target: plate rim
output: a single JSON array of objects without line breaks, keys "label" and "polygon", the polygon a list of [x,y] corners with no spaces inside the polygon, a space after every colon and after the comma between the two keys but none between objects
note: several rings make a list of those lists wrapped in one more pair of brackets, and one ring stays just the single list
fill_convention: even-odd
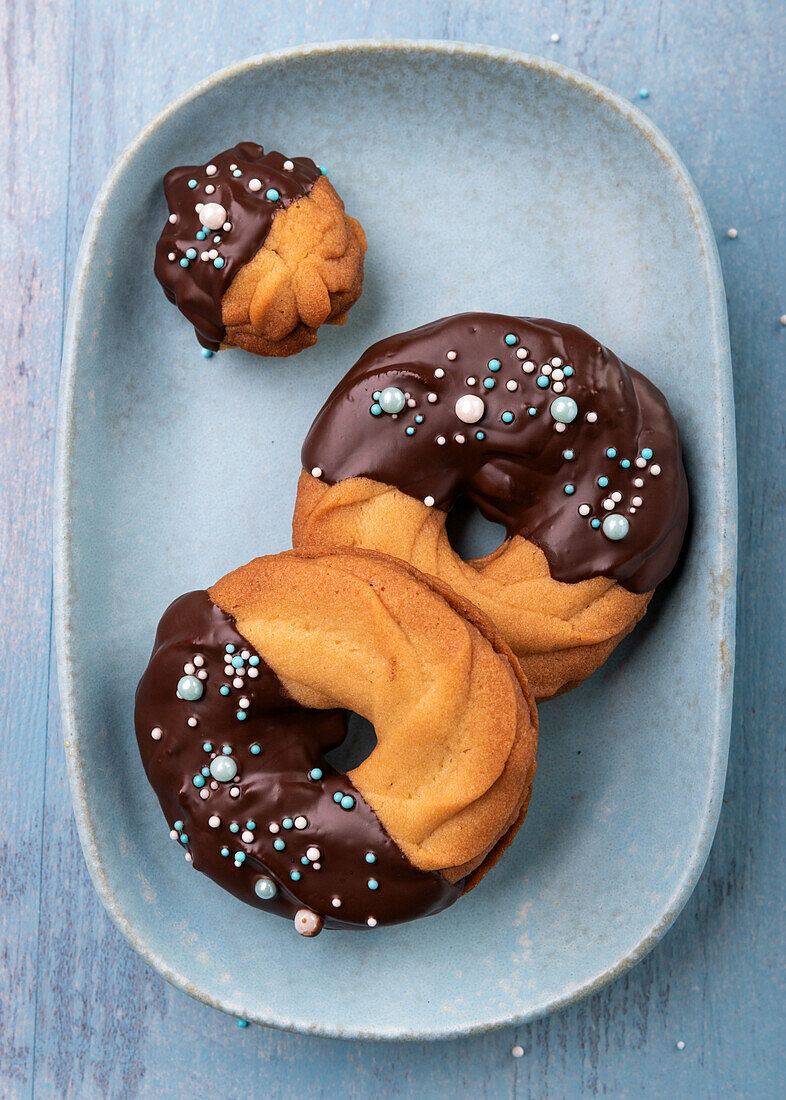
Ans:
[{"label": "plate rim", "polygon": [[[123,150],[106,176],[88,215],[73,274],[62,351],[56,426],[53,514],[53,618],[63,736],[70,793],[80,842],[92,883],[108,915],[135,951],[170,983],[201,1002],[232,1015],[281,1030],[347,1039],[424,1041],[474,1035],[529,1022],[579,1002],[615,980],[647,955],[672,925],[692,893],[707,860],[717,826],[727,769],[733,695],[737,572],[737,464],[734,395],[725,292],[715,236],[699,193],[682,161],[659,129],[635,105],[593,78],[560,63],[536,55],[500,47],[438,39],[371,38],[297,45],[257,54],[222,68],[179,95],[149,121]],[[122,910],[105,874],[85,792],[69,630],[72,602],[71,517],[70,513],[75,381],[84,298],[83,289],[104,216],[120,175],[149,137],[183,107],[244,72],[292,60],[327,55],[377,52],[437,54],[519,66],[558,78],[612,108],[639,132],[665,161],[689,209],[704,251],[713,339],[713,358],[721,369],[722,411],[718,429],[723,465],[729,475],[722,480],[723,532],[718,550],[720,569],[726,580],[717,621],[717,633],[725,644],[724,666],[715,682],[712,716],[711,782],[696,845],[668,904],[648,932],[613,965],[543,1005],[452,1028],[346,1027],[248,1011],[232,997],[217,997],[193,983],[153,951]]]}]

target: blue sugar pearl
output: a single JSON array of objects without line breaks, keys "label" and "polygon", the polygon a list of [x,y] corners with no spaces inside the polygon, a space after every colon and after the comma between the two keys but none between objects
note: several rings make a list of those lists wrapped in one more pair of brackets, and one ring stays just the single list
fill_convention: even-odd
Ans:
[{"label": "blue sugar pearl", "polygon": [[493,372],[498,372],[502,364],[498,359],[494,358],[488,361],[488,369]]},{"label": "blue sugar pearl", "polygon": [[250,751],[252,755],[259,755],[261,751],[261,747],[255,743],[250,746]]},{"label": "blue sugar pearl", "polygon": [[495,384],[495,379],[491,378],[485,378],[483,384],[486,389],[490,389],[494,388]]},{"label": "blue sugar pearl", "polygon": [[215,268],[219,269],[223,268],[225,262],[223,258],[219,256],[213,260],[213,264]]},{"label": "blue sugar pearl", "polygon": [[557,398],[551,403],[550,410],[551,415],[555,421],[562,423],[568,424],[573,422],[578,414],[578,407],[575,401],[569,397],[562,396]]},{"label": "blue sugar pearl", "polygon": [[548,388],[549,384],[549,377],[542,375],[537,378],[536,384],[540,388]]},{"label": "blue sugar pearl", "polygon": [[266,191],[266,197],[269,201],[273,202],[277,201],[280,197],[279,193],[275,188],[271,188]]},{"label": "blue sugar pearl", "polygon": [[505,336],[505,343],[509,346],[514,346],[517,342],[517,335],[510,333]]},{"label": "blue sugar pearl", "polygon": [[511,423],[514,419],[514,415],[512,411],[504,411],[501,418],[503,422],[507,424]]},{"label": "blue sugar pearl", "polygon": [[222,857],[228,857],[229,855],[229,850],[227,847],[223,847],[220,849],[220,853]]},{"label": "blue sugar pearl", "polygon": [[342,794],[339,792],[335,792],[333,795],[333,801],[338,804],[341,803],[342,798]]},{"label": "blue sugar pearl", "polygon": [[533,416],[537,415],[537,409],[531,406],[528,410],[528,415]]},{"label": "blue sugar pearl", "polygon": [[372,852],[367,852],[365,856],[365,861],[370,864],[376,863],[377,856]]},{"label": "blue sugar pearl", "polygon": [[621,467],[626,469],[630,467],[631,464],[629,459],[623,459],[620,463]]},{"label": "blue sugar pearl", "polygon": [[201,241],[202,240],[206,239],[206,232],[203,230],[201,230],[196,233],[196,239]]},{"label": "blue sugar pearl", "polygon": [[327,170],[324,166],[320,165],[319,168],[321,175],[327,175]]},{"label": "blue sugar pearl", "polygon": [[187,675],[180,678],[177,686],[177,690],[182,699],[189,701],[195,701],[201,698],[204,692],[204,688],[202,683],[196,676]]},{"label": "blue sugar pearl", "polygon": [[301,859],[301,864],[305,865],[309,865],[310,862],[307,856],[302,856]]},{"label": "blue sugar pearl", "polygon": [[290,877],[292,881],[299,881],[301,877],[301,873],[296,870],[290,871]]},{"label": "blue sugar pearl", "polygon": [[230,654],[234,653],[236,647],[232,644],[226,644],[225,647],[225,651]]},{"label": "blue sugar pearl", "polygon": [[355,804],[355,800],[352,796],[348,795],[344,795],[341,799],[341,807],[345,810],[351,810]]},{"label": "blue sugar pearl", "polygon": [[282,827],[286,830],[291,830],[293,827],[293,820],[288,817],[283,819],[282,823]]},{"label": "blue sugar pearl", "polygon": [[373,392],[373,400],[378,402],[381,395],[381,391],[378,390]]},{"label": "blue sugar pearl", "polygon": [[230,832],[235,833],[239,832],[239,826],[236,822],[232,822],[229,827],[230,831]]},{"label": "blue sugar pearl", "polygon": [[600,520],[594,517],[591,521],[591,525],[592,527],[597,529],[600,525]]},{"label": "blue sugar pearl", "polygon": [[224,685],[219,689],[222,696],[226,696],[230,694],[230,690],[228,686]]},{"label": "blue sugar pearl", "polygon": [[244,665],[244,661],[242,657],[238,655],[234,655],[236,656],[232,657],[231,663],[234,668],[242,668]]},{"label": "blue sugar pearl", "polygon": [[374,891],[378,889],[378,884],[377,879],[371,878],[367,881],[367,885],[370,890]]},{"label": "blue sugar pearl", "polygon": [[213,351],[207,348],[201,348],[201,354],[203,358],[208,359],[213,357],[214,353]]},{"label": "blue sugar pearl", "polygon": [[197,250],[192,247],[187,249],[185,254],[188,259],[192,260],[196,259],[197,255]]},{"label": "blue sugar pearl", "polygon": [[187,834],[183,833],[182,833],[179,838],[181,843],[185,845],[186,844],[188,843],[188,838]]},{"label": "blue sugar pearl", "polygon": [[211,752],[213,747],[211,742],[205,741],[207,742],[204,742],[202,747],[204,752]]},{"label": "blue sugar pearl", "polygon": [[246,721],[246,714],[244,710],[240,710],[236,712],[236,717],[238,721]]},{"label": "blue sugar pearl", "polygon": [[563,368],[563,373],[565,377],[570,377],[573,375],[574,371],[571,366],[568,365]]},{"label": "blue sugar pearl", "polygon": [[249,658],[249,664],[255,667],[259,665],[260,660],[258,656],[254,655]]},{"label": "blue sugar pearl", "polygon": [[173,825],[174,829],[179,832],[183,830],[184,826],[184,822],[181,820],[176,820]]},{"label": "blue sugar pearl", "polygon": [[322,769],[318,768],[312,768],[309,773],[309,778],[315,781],[321,780],[323,777],[323,773]]},{"label": "blue sugar pearl", "polygon": [[240,177],[242,173],[240,169],[235,169],[232,174],[234,178]]},{"label": "blue sugar pearl", "polygon": [[414,435],[416,430],[415,428],[410,426],[405,429],[407,435],[410,436]]},{"label": "blue sugar pearl", "polygon": [[251,831],[255,830],[256,826],[256,822],[250,820],[246,822],[246,828]]},{"label": "blue sugar pearl", "polygon": [[629,530],[629,523],[626,517],[618,514],[610,514],[605,517],[602,524],[603,534],[609,539],[613,541],[617,541],[625,537]]},{"label": "blue sugar pearl", "polygon": [[281,851],[285,849],[286,845],[283,839],[277,838],[273,844],[274,848],[278,851]]},{"label": "blue sugar pearl", "polygon": [[179,262],[182,268],[186,268],[190,267],[188,259],[182,258]]},{"label": "blue sugar pearl", "polygon": [[210,768],[210,772],[213,778],[220,782],[228,782],[235,778],[237,771],[237,765],[233,758],[228,756],[218,756],[211,761]]},{"label": "blue sugar pearl", "polygon": [[423,423],[424,419],[423,415],[419,414],[415,416],[415,422],[418,424]]},{"label": "blue sugar pearl", "polygon": [[638,95],[640,99],[644,100],[648,99],[650,94],[647,88],[641,87],[638,92]]},{"label": "blue sugar pearl", "polygon": [[575,491],[575,485],[569,483],[564,486],[564,492],[568,495],[572,495]]},{"label": "blue sugar pearl", "polygon": [[379,403],[384,412],[391,415],[400,413],[404,408],[406,401],[403,391],[396,387],[391,386],[384,389],[380,394]]},{"label": "blue sugar pearl", "polygon": [[235,862],[238,863],[242,863],[245,861],[246,857],[245,853],[242,851],[237,851],[234,856]]},{"label": "blue sugar pearl", "polygon": [[602,476],[597,479],[597,483],[599,487],[603,488],[607,487],[609,482],[607,476]]},{"label": "blue sugar pearl", "polygon": [[249,1021],[239,1018],[237,1020],[237,1026],[242,1029],[249,1027]]},{"label": "blue sugar pearl", "polygon": [[207,778],[210,774],[210,770],[209,767],[206,766],[201,769],[201,774]]},{"label": "blue sugar pearl", "polygon": [[653,458],[653,453],[652,449],[648,448],[644,448],[641,452],[641,457],[648,461]]},{"label": "blue sugar pearl", "polygon": [[476,432],[475,438],[479,441],[483,441],[485,438],[485,434],[483,431],[480,431]]},{"label": "blue sugar pearl", "polygon": [[263,900],[272,900],[278,892],[275,883],[270,879],[266,877],[262,877],[257,879],[254,885],[254,890],[257,896]]},{"label": "blue sugar pearl", "polygon": [[616,448],[612,447],[608,447],[605,452],[607,458],[615,458],[617,453]]},{"label": "blue sugar pearl", "polygon": [[574,453],[571,449],[566,449],[563,453],[563,458],[568,461],[574,460]]},{"label": "blue sugar pearl", "polygon": [[231,755],[232,749],[231,751],[231,747],[227,745],[223,745],[221,750],[224,755]]},{"label": "blue sugar pearl", "polygon": [[192,179],[188,180],[188,186],[190,189],[194,189],[197,185],[197,180],[195,179]]},{"label": "blue sugar pearl", "polygon": [[375,402],[370,408],[371,415],[377,416],[381,415],[383,410],[379,404]]}]

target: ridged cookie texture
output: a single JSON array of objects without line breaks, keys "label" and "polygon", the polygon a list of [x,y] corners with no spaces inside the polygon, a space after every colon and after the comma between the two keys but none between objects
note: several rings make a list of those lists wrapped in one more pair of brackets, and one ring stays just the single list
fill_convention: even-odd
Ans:
[{"label": "ridged cookie texture", "polygon": [[208,165],[178,167],[168,172],[163,183],[170,213],[156,248],[155,272],[167,295],[194,325],[198,339],[208,352],[237,346],[262,356],[289,356],[317,342],[317,330],[323,323],[344,324],[349,307],[361,296],[366,238],[360,223],[346,214],[343,203],[322,170],[307,157],[289,159],[274,151],[267,153],[256,143],[244,142],[214,157]]},{"label": "ridged cookie texture", "polygon": [[[652,383],[579,328],[553,321],[470,312],[382,340],[367,351],[340,382],[315,419],[303,446],[303,465],[293,521],[293,544],[297,547],[357,546],[391,554],[444,581],[492,618],[519,659],[537,699],[545,699],[577,685],[597,668],[644,614],[655,586],[671,571],[678,557],[687,524],[688,497],[678,429],[663,395]],[[494,553],[466,562],[452,548],[446,528],[447,512],[462,494],[474,502],[485,517],[506,526],[508,537]]]},{"label": "ridged cookie texture", "polygon": [[[478,611],[440,583],[391,558],[367,551],[289,552],[255,560],[223,578],[207,592],[192,593],[174,602],[161,621],[151,660],[137,692],[136,725],[141,754],[174,836],[185,848],[186,859],[247,902],[294,919],[297,930],[308,936],[324,927],[372,927],[426,915],[443,908],[479,881],[511,841],[526,812],[536,766],[537,714],[518,664],[493,625]],[[331,767],[323,755],[344,738],[344,708],[361,713],[374,724],[378,743],[368,758],[345,776]]]}]

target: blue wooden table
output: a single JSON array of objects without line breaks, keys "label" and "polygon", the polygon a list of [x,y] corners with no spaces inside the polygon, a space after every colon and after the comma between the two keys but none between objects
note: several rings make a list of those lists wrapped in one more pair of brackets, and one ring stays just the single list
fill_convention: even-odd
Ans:
[{"label": "blue wooden table", "polygon": [[[786,141],[783,52],[786,45],[786,9],[781,0],[725,5],[714,0],[575,0],[386,0],[216,0],[6,0],[0,8],[3,44],[0,147],[5,209],[0,287],[3,366],[0,402],[0,734],[0,1095],[16,1097],[410,1097],[742,1096],[756,1098],[783,1096],[784,702],[786,632],[784,398],[786,315]],[[245,1028],[170,988],[137,958],[105,916],[90,886],[73,823],[66,781],[51,637],[51,483],[54,418],[65,305],[76,253],[92,200],[111,163],[144,122],[192,83],[245,55],[295,43],[352,37],[451,38],[544,54],[584,71],[638,102],[670,138],[696,180],[717,233],[728,294],[737,402],[741,505],[738,648],[731,758],[718,835],[702,881],[670,933],[649,958],[614,985],[566,1012],[521,1028],[452,1043],[397,1045],[320,1040],[255,1028]]]}]

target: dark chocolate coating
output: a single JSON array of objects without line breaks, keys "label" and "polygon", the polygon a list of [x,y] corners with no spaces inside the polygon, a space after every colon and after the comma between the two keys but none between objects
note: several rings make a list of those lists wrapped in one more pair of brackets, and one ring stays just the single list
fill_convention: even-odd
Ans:
[{"label": "dark chocolate coating", "polygon": [[[416,869],[385,831],[376,815],[348,779],[325,762],[322,754],[344,741],[345,712],[305,709],[287,695],[277,677],[261,658],[255,667],[249,661],[259,655],[239,633],[233,620],[211,601],[206,591],[186,593],[169,606],[159,625],[151,659],[136,691],[135,726],[143,764],[171,829],[181,820],[182,848],[192,856],[194,866],[245,902],[290,919],[303,907],[320,916],[327,928],[367,928],[369,916],[382,926],[432,914],[450,905],[461,893],[462,884],[451,885],[441,874]],[[201,654],[204,695],[192,703],[178,697],[177,687],[185,668]],[[239,769],[236,778],[221,783],[201,773],[226,745]],[[233,676],[225,675],[225,662],[244,652],[241,688],[233,687]],[[261,900],[253,888],[261,876],[271,879],[279,891],[273,900]],[[312,845],[320,849],[319,870],[300,861]],[[332,799],[335,792],[354,798],[353,809],[344,809]],[[307,819],[306,828],[283,828],[284,818],[294,822],[301,815]],[[248,821],[254,822],[253,839],[245,841],[241,837]],[[314,767],[323,770],[320,780],[308,778]],[[201,776],[206,783],[198,789],[192,779]],[[282,852],[274,848],[276,839],[287,844]],[[245,860],[237,867],[234,856],[243,852]],[[213,815],[220,817],[219,827],[208,824]],[[379,882],[376,891],[368,887],[369,878]],[[235,653],[227,657],[226,644],[234,645]],[[150,736],[153,729],[162,731],[159,740]],[[366,862],[367,852],[377,857],[373,863]],[[196,728],[188,725],[189,717],[197,718]],[[292,870],[301,875],[297,882],[290,878]],[[260,747],[258,756],[251,753],[252,744]],[[240,706],[241,698],[249,701],[245,711]],[[229,831],[233,821],[240,831]]]},{"label": "dark chocolate coating", "polygon": [[[647,379],[578,327],[548,320],[466,312],[384,339],[368,349],[339,383],[315,419],[301,451],[304,469],[320,468],[323,480],[332,484],[351,477],[367,477],[395,487],[420,501],[432,497],[437,508],[448,510],[460,494],[468,496],[487,519],[505,525],[509,536],[519,534],[543,549],[553,578],[570,583],[603,574],[639,594],[653,589],[673,568],[682,544],[688,516],[688,494],[678,429],[663,394]],[[404,392],[409,402],[399,414],[371,413],[375,392],[393,386]],[[484,400],[483,418],[472,424],[461,422],[455,410],[457,400],[468,393]],[[557,397],[571,397],[578,407],[577,418],[560,429],[550,410]],[[602,521],[611,512],[628,520],[628,533],[616,542],[603,534]],[[652,459],[641,457],[650,448]]]},{"label": "dark chocolate coating", "polygon": [[[215,156],[208,164],[217,170],[207,175],[207,165],[175,167],[164,176],[164,190],[170,214],[176,217],[175,223],[167,222],[156,245],[155,273],[167,296],[194,325],[199,342],[209,350],[217,351],[225,335],[221,305],[223,296],[238,271],[253,258],[269,234],[276,213],[308,194],[322,172],[308,157],[291,158],[292,170],[282,168],[288,159],[276,150],[265,154],[262,146],[252,142],[243,142]],[[231,229],[209,230],[203,240],[197,239],[197,233],[205,230],[195,206],[200,204],[217,203],[225,208]],[[217,249],[224,265],[217,269],[212,259],[202,260],[201,253]],[[182,268],[181,263],[191,247],[198,255]],[[280,198],[272,200],[265,196],[269,189],[277,191]],[[250,190],[249,182],[257,179],[261,185],[257,190]],[[196,180],[196,187],[188,187],[191,180]]]}]

